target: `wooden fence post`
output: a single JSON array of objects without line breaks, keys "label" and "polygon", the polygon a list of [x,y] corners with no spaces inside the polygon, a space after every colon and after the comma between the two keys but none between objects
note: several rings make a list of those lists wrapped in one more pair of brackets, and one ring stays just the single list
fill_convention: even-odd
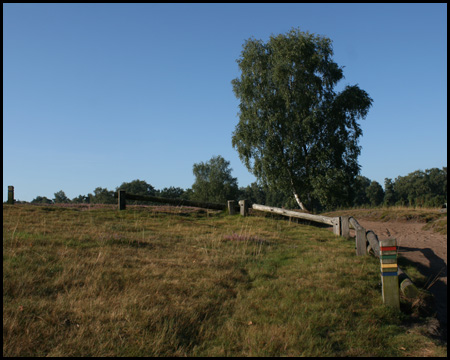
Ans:
[{"label": "wooden fence post", "polygon": [[235,207],[234,205],[235,201],[233,200],[229,200],[228,203],[228,210],[230,215],[234,215],[235,213]]},{"label": "wooden fence post", "polygon": [[13,205],[14,203],[14,186],[8,186],[8,204],[9,204]]},{"label": "wooden fence post", "polygon": [[248,200],[240,200],[239,202],[240,210],[240,214],[243,216],[247,216],[248,214]]},{"label": "wooden fence post", "polygon": [[397,244],[396,239],[379,240],[380,246],[380,259],[381,269],[382,291],[383,302],[386,306],[390,306],[395,308],[400,309],[399,289],[398,278],[397,249]]},{"label": "wooden fence post", "polygon": [[349,221],[355,230],[356,236],[356,254],[357,256],[364,255],[367,253],[366,242],[367,242],[366,235],[366,231],[353,217],[349,217]]},{"label": "wooden fence post", "polygon": [[356,235],[356,255],[358,256],[365,255],[367,254],[367,250],[366,243],[367,242],[366,237],[366,230],[361,226],[357,229],[355,229]]},{"label": "wooden fence post", "polygon": [[125,210],[126,206],[126,191],[124,190],[118,190],[118,209],[121,210]]},{"label": "wooden fence post", "polygon": [[341,219],[341,235],[346,238],[350,238],[349,227],[349,216],[342,216]]},{"label": "wooden fence post", "polygon": [[335,235],[340,236],[341,234],[341,225],[342,225],[341,221],[341,217],[336,217],[336,222],[333,226],[333,231]]}]

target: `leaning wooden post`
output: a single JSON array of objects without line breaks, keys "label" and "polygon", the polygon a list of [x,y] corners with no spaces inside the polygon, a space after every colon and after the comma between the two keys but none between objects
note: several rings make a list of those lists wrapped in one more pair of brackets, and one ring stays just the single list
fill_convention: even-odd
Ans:
[{"label": "leaning wooden post", "polygon": [[349,221],[355,230],[356,234],[356,254],[357,256],[366,255],[367,251],[366,244],[367,241],[366,236],[366,230],[352,217],[350,217]]},{"label": "leaning wooden post", "polygon": [[124,190],[119,190],[118,193],[118,209],[121,210],[125,210],[126,206],[126,191]]},{"label": "leaning wooden post", "polygon": [[240,214],[243,216],[247,216],[248,214],[248,201],[246,200],[240,200],[239,202],[240,210]]},{"label": "leaning wooden post", "polygon": [[8,204],[9,204],[13,205],[14,203],[14,186],[8,186]]},{"label": "leaning wooden post", "polygon": [[349,237],[350,239],[349,226],[349,216],[342,216],[341,219],[341,236],[342,236],[348,239]]},{"label": "leaning wooden post", "polygon": [[388,239],[384,240],[380,240],[380,257],[381,269],[382,293],[383,303],[388,306],[400,309],[398,274],[397,253],[397,244],[396,239]]},{"label": "leaning wooden post", "polygon": [[235,201],[233,200],[229,200],[228,203],[228,211],[230,215],[234,215],[235,213],[235,207],[234,205]]}]

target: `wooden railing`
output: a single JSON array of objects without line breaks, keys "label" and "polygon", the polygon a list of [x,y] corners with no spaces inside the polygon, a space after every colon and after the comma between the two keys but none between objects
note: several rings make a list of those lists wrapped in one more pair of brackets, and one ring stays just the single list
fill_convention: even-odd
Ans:
[{"label": "wooden railing", "polygon": [[[366,229],[359,224],[355,218],[346,216],[336,217],[329,217],[321,215],[316,215],[261,205],[257,204],[253,204],[251,209],[292,217],[313,221],[333,226],[333,231],[335,235],[342,236],[346,238],[350,238],[350,229],[355,229],[355,241],[356,255],[358,256],[370,254],[380,259],[380,265],[382,285],[382,297],[385,305],[400,308],[399,295],[399,289],[407,297],[412,298],[418,296],[418,290],[409,278],[400,268],[397,263],[398,249],[396,239],[379,240],[377,236],[372,230],[366,231]],[[241,215],[243,205],[240,201],[241,209]]]},{"label": "wooden railing", "polygon": [[[356,256],[370,254],[380,259],[382,286],[382,295],[384,303],[387,305],[399,308],[399,288],[406,297],[413,298],[418,295],[418,291],[414,284],[400,268],[397,262],[398,247],[395,239],[379,240],[376,234],[372,230],[367,231],[358,222],[355,218],[347,216],[335,217],[330,217],[289,210],[257,204],[253,204],[251,208],[258,211],[268,212],[293,218],[298,218],[306,220],[325,224],[333,226],[333,231],[335,235],[350,238],[350,229],[355,229],[355,240]],[[118,209],[123,211],[126,207],[126,199],[133,200],[145,201],[168,204],[179,206],[190,206],[216,210],[228,210],[230,214],[234,214],[238,210],[242,216],[247,216],[250,206],[248,200],[243,200],[239,201],[239,205],[235,205],[234,201],[230,201],[226,204],[221,204],[151,196],[130,194],[123,190],[118,190],[114,196],[118,198]],[[14,204],[14,186],[8,186],[8,204]]]},{"label": "wooden railing", "polygon": [[150,202],[168,204],[179,206],[189,206],[215,210],[222,210],[231,209],[236,210],[236,206],[234,206],[234,202],[228,202],[228,204],[223,204],[203,202],[193,201],[189,200],[168,198],[158,197],[146,195],[137,195],[128,193],[124,190],[120,190],[117,192],[118,202],[118,209],[122,210],[126,209],[126,201],[129,200],[147,201]]}]

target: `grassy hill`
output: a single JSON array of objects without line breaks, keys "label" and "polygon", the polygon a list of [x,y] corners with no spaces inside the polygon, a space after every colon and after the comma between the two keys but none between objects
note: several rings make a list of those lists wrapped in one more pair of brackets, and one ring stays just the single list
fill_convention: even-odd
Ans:
[{"label": "grassy hill", "polygon": [[446,347],[433,340],[427,333],[427,319],[420,316],[411,319],[412,305],[402,300],[402,313],[382,306],[378,259],[371,257],[356,257],[353,242],[335,236],[326,229],[265,217],[242,217],[190,208],[128,206],[126,211],[117,211],[115,206],[97,208],[19,205],[3,205],[3,356],[447,356]]}]

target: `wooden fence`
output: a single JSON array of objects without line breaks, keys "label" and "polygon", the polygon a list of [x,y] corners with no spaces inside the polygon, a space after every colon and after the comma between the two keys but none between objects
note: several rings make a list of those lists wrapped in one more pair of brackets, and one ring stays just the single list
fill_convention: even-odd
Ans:
[{"label": "wooden fence", "polygon": [[237,208],[234,204],[234,201],[228,201],[228,204],[223,204],[203,202],[193,201],[181,199],[164,198],[146,195],[138,195],[126,193],[126,190],[120,190],[117,192],[118,202],[118,209],[122,210],[126,209],[126,200],[135,200],[152,202],[157,203],[169,204],[179,206],[188,206],[197,207],[215,210],[224,210],[228,209],[230,213],[234,214]]},{"label": "wooden fence", "polygon": [[[395,239],[379,240],[375,233],[371,230],[367,231],[358,223],[356,219],[350,216],[330,217],[289,210],[257,204],[252,204],[251,209],[259,211],[268,212],[293,218],[298,218],[309,221],[321,223],[333,226],[333,231],[335,235],[350,239],[350,229],[355,230],[355,247],[357,256],[370,254],[380,259],[382,287],[382,297],[385,304],[396,308],[400,308],[399,297],[399,288],[406,297],[412,298],[418,296],[418,290],[412,282],[402,270],[398,266],[397,260],[398,254],[398,247]],[[226,204],[222,204],[192,201],[187,200],[166,198],[144,195],[136,195],[127,193],[123,190],[119,190],[115,195],[118,199],[118,210],[124,210],[126,207],[126,200],[137,200],[176,205],[177,206],[190,206],[216,210],[228,210],[230,214],[235,214],[237,209],[242,216],[247,216],[250,206],[248,200],[240,200],[237,206],[231,200]],[[14,186],[8,186],[8,204],[14,204]]]},{"label": "wooden fence", "polygon": [[359,224],[355,218],[346,216],[336,217],[328,217],[321,215],[315,215],[256,204],[252,204],[252,209],[311,221],[325,224],[333,226],[333,231],[335,235],[343,236],[348,239],[350,238],[350,229],[355,230],[355,241],[356,255],[359,256],[370,254],[380,259],[380,268],[382,287],[382,296],[384,305],[400,309],[399,293],[400,289],[406,297],[412,298],[418,296],[418,290],[412,282],[400,268],[397,261],[398,255],[398,247],[395,239],[379,240],[375,233],[371,230],[367,231]]}]

